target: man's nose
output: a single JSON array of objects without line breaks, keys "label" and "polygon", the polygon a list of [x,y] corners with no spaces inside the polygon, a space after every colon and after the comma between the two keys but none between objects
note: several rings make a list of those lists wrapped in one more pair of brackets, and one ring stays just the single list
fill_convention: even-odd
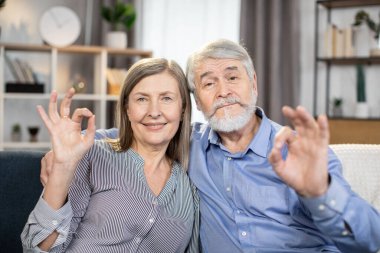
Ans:
[{"label": "man's nose", "polygon": [[232,92],[230,85],[225,81],[221,80],[220,82],[219,80],[218,89],[218,97],[222,97],[224,98],[229,96],[233,93]]}]

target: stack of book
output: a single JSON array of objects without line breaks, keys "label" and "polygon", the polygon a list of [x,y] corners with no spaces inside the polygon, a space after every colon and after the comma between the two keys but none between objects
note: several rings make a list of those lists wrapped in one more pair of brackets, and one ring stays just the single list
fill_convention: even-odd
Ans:
[{"label": "stack of book", "polygon": [[44,93],[44,85],[38,82],[37,78],[30,64],[17,58],[16,59],[12,59],[5,55],[5,60],[7,65],[10,70],[14,81],[6,83],[6,92],[14,92],[37,93]]},{"label": "stack of book", "polygon": [[333,24],[329,24],[325,32],[324,41],[325,51],[324,56],[328,58],[335,58],[352,57],[354,53],[353,36],[352,27],[341,29],[337,27],[337,26]]}]

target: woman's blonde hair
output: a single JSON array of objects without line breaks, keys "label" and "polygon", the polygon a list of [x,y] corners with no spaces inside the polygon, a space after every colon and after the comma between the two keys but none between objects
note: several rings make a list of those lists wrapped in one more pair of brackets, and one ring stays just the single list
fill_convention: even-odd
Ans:
[{"label": "woman's blonde hair", "polygon": [[143,79],[150,76],[166,72],[172,76],[177,81],[182,101],[182,118],[177,131],[170,143],[165,154],[173,161],[179,162],[186,171],[187,169],[189,160],[189,156],[191,111],[191,106],[190,93],[188,89],[187,80],[183,71],[179,65],[175,61],[162,58],[147,58],[138,61],[129,69],[121,91],[117,107],[117,124],[119,131],[119,139],[109,141],[116,151],[126,151],[131,147],[134,137],[130,121],[126,112],[128,105],[129,96],[133,88]]}]

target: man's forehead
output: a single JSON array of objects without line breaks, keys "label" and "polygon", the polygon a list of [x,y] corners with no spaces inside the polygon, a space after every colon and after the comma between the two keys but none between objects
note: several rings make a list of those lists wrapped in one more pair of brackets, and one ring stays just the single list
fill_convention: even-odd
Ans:
[{"label": "man's forehead", "polygon": [[232,59],[206,59],[200,63],[196,69],[196,71],[201,77],[211,73],[213,73],[217,71],[224,71],[239,70],[243,68],[243,67],[242,63],[238,60]]}]

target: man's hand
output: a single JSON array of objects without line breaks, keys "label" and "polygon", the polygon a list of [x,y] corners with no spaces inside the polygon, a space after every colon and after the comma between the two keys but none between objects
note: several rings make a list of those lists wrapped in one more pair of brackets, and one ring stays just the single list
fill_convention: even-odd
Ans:
[{"label": "man's hand", "polygon": [[[269,159],[279,177],[299,194],[305,197],[315,197],[320,196],[326,192],[328,188],[328,153],[329,135],[328,122],[325,115],[319,116],[317,122],[302,106],[295,109],[285,106],[283,110],[284,115],[291,121],[295,128],[296,132],[287,127],[282,128],[275,137],[274,146],[271,152]],[[285,144],[288,146],[288,154],[285,161],[283,159],[281,151]]]}]

